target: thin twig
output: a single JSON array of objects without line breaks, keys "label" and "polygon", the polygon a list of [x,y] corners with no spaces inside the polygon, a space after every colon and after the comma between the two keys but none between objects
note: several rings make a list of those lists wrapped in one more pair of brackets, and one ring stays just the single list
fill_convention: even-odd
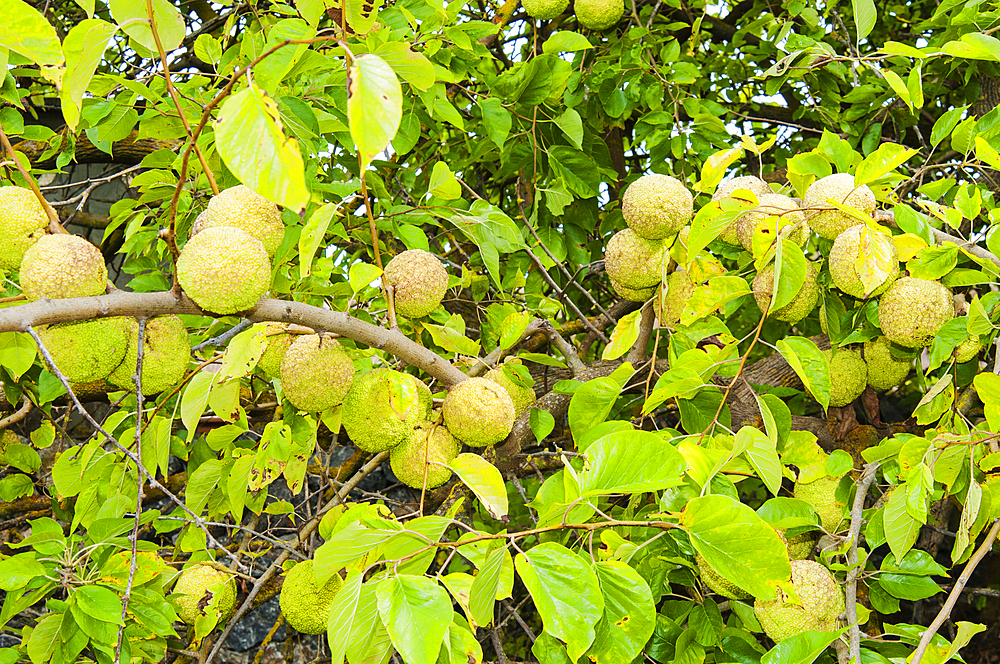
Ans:
[{"label": "thin twig", "polygon": [[860,630],[857,624],[858,619],[856,607],[857,591],[857,579],[861,571],[858,565],[858,541],[863,520],[863,510],[867,494],[875,478],[880,463],[867,464],[861,478],[857,485],[856,493],[850,515],[851,520],[848,537],[850,544],[848,555],[848,570],[846,589],[846,618],[849,626],[850,661],[860,662]]},{"label": "thin twig", "polygon": [[4,429],[15,423],[24,419],[30,412],[33,406],[33,405],[26,395],[21,395],[21,406],[17,411],[6,417],[0,420],[0,430]]},{"label": "thin twig", "polygon": [[585,365],[574,347],[566,341],[554,326],[546,321],[539,329],[549,338],[550,342],[564,357],[574,376],[580,373],[586,369]]},{"label": "thin twig", "polygon": [[923,633],[917,648],[909,660],[910,664],[920,664],[923,656],[933,637],[944,623],[949,619],[951,612],[973,572],[979,563],[991,549],[994,542],[1000,532],[1000,519],[995,519],[992,526],[985,539],[969,560],[961,575],[956,581],[946,601],[929,627]]},{"label": "thin twig", "polygon": [[215,337],[206,340],[192,347],[191,352],[195,353],[208,346],[220,346],[226,343],[241,332],[247,329],[253,325],[253,321],[244,319],[235,326]]}]

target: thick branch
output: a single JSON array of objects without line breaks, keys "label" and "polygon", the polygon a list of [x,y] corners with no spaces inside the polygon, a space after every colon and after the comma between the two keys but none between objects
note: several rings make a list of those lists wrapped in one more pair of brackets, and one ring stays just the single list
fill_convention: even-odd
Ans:
[{"label": "thick branch", "polygon": [[[406,363],[419,368],[449,387],[465,379],[465,374],[431,351],[408,338],[397,330],[386,330],[360,320],[342,312],[331,311],[298,302],[288,302],[264,298],[244,316],[255,322],[275,321],[300,324],[319,331],[335,333],[371,347],[384,350]],[[207,315],[187,296],[175,297],[172,292],[130,293],[120,291],[111,294],[95,297],[55,300],[45,299],[11,308],[0,310],[0,331],[24,331],[30,326],[114,316],[152,316],[170,314]]]}]

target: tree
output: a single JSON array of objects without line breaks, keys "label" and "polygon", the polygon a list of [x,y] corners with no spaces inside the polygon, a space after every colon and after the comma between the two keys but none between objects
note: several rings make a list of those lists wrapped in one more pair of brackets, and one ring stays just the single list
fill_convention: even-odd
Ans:
[{"label": "tree", "polygon": [[[311,582],[343,581],[331,602],[314,609],[332,662],[386,662],[394,651],[406,664],[483,660],[700,662],[933,661],[995,657],[997,578],[985,565],[1000,529],[1000,387],[996,346],[1000,236],[993,233],[1000,154],[997,15],[977,3],[823,6],[750,0],[728,5],[632,0],[619,15],[613,2],[562,8],[504,4],[421,2],[174,3],[169,0],[43,3],[6,0],[1,11],[3,199],[1,244],[23,244],[5,274],[0,350],[5,406],[0,494],[4,536],[0,625],[17,643],[0,650],[0,662],[217,661],[232,628],[279,590],[291,564],[312,560]],[[253,228],[201,263],[266,264],[262,297],[228,310],[196,294],[176,262],[211,222],[207,207],[241,185],[282,208],[273,247]],[[33,290],[24,250],[68,233],[91,234],[111,270],[106,294]],[[406,249],[447,270],[447,294],[425,315],[407,308],[407,281],[423,269],[385,270]],[[154,327],[180,328],[183,370],[154,393],[142,367],[161,351]],[[117,324],[124,330],[114,377],[84,386],[71,381],[67,363],[101,364]],[[329,352],[294,382],[288,360],[265,369],[295,338]],[[346,357],[348,405],[303,406],[292,383],[329,399]],[[427,436],[476,444],[475,426],[497,436],[497,444],[428,453]],[[204,596],[170,592],[182,567],[210,577]],[[644,225],[656,196],[679,225],[659,238]],[[89,203],[93,192],[110,181],[128,186],[106,213]],[[248,283],[215,279],[207,287],[230,299]],[[116,320],[86,334],[60,323]],[[416,487],[365,484],[377,472]],[[459,423],[459,400],[487,404]],[[528,389],[538,398],[518,415],[512,406]],[[36,220],[17,236],[13,217]],[[593,30],[595,12],[612,25]]]}]

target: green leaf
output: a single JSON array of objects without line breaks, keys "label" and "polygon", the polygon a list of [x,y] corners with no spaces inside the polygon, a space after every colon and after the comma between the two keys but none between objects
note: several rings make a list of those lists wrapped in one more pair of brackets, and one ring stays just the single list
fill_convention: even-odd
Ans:
[{"label": "green leaf", "polygon": [[639,656],[654,631],[657,613],[648,584],[636,570],[621,561],[598,562],[595,568],[599,584],[604,600],[604,614],[596,626],[594,643],[585,656],[595,664],[622,664],[631,662]]},{"label": "green leaf", "polygon": [[743,426],[736,434],[735,447],[745,450],[743,453],[754,468],[758,476],[773,495],[777,495],[781,485],[782,475],[782,467],[780,463],[774,441],[759,430],[750,426]]},{"label": "green leaf", "polygon": [[813,397],[824,409],[828,409],[831,389],[829,364],[826,359],[816,345],[806,337],[791,336],[777,341],[776,345],[780,353],[793,369]]},{"label": "green leaf", "polygon": [[5,0],[3,20],[0,24],[0,45],[18,53],[41,65],[60,65],[63,61],[63,55],[58,37],[54,29],[44,17],[33,7],[22,0]]},{"label": "green leaf", "polygon": [[[269,94],[275,94],[280,83],[292,69],[308,48],[308,44],[299,43],[284,46],[270,54],[265,61],[259,64],[255,69],[257,85]],[[305,21],[297,18],[277,20],[269,29],[264,47],[270,49],[290,41],[311,39],[317,35],[315,29]]]},{"label": "green leaf", "polygon": [[231,339],[223,355],[222,366],[216,375],[218,385],[230,379],[245,377],[251,373],[267,347],[266,326],[261,322],[241,332]]},{"label": "green leaf", "polygon": [[545,542],[518,554],[515,560],[515,567],[530,594],[541,617],[545,631],[565,642],[569,656],[574,661],[578,660],[595,640],[595,626],[603,614],[604,600],[595,571],[574,553],[562,545],[552,542]]},{"label": "green leaf", "polygon": [[121,618],[122,606],[121,601],[117,593],[110,589],[99,585],[86,585],[77,588],[72,594],[73,599],[83,611],[93,618],[100,621],[119,625],[124,624]]},{"label": "green leaf", "polygon": [[299,237],[298,246],[300,259],[299,263],[303,278],[310,275],[314,256],[319,248],[323,243],[330,223],[338,209],[338,205],[331,203],[326,203],[312,212]]},{"label": "green leaf", "polygon": [[352,291],[356,293],[373,282],[376,279],[381,276],[382,272],[378,267],[367,263],[355,263],[351,265],[349,272],[349,284],[351,285]]},{"label": "green leaf", "polygon": [[749,294],[751,290],[745,279],[734,276],[718,276],[710,279],[707,285],[697,286],[691,296],[685,304],[681,316],[681,325],[687,326],[708,315],[731,301]]},{"label": "green leaf", "polygon": [[792,302],[802,288],[808,273],[808,262],[799,248],[789,240],[780,237],[777,245],[774,279],[774,291],[768,313],[778,310]]},{"label": "green leaf", "polygon": [[333,574],[369,554],[399,532],[398,530],[377,530],[369,528],[358,522],[353,522],[334,534],[322,545],[314,553],[314,575],[318,584],[324,584]]},{"label": "green leaf", "polygon": [[208,372],[198,372],[188,383],[182,394],[180,407],[181,419],[188,433],[188,443],[194,439],[198,423],[206,408],[215,376]]},{"label": "green leaf", "polygon": [[960,121],[968,106],[963,106],[950,109],[941,114],[935,122],[932,128],[930,139],[933,146],[937,145],[951,134]]},{"label": "green leaf", "polygon": [[862,283],[866,296],[898,273],[898,266],[897,255],[891,236],[875,231],[867,225],[863,225],[860,231],[858,243],[858,256],[854,266]]},{"label": "green leaf", "polygon": [[783,640],[760,658],[761,664],[811,664],[835,641],[848,629],[843,629],[829,632],[815,631],[807,631]]},{"label": "green leaf", "polygon": [[426,323],[420,323],[430,333],[434,343],[447,351],[469,356],[474,357],[478,356],[480,348],[479,342],[470,339],[451,327]]},{"label": "green leaf", "polygon": [[[587,463],[579,478],[581,496],[593,496],[626,493],[636,493],[661,490],[682,484],[686,463],[681,455],[669,441],[651,432],[637,430],[611,433],[599,439],[586,448]],[[641,455],[635,452],[642,449]]]},{"label": "green leaf", "polygon": [[429,180],[428,193],[432,196],[446,200],[453,200],[461,198],[461,187],[454,175],[446,163],[442,161],[439,161],[434,164]]},{"label": "green leaf", "polygon": [[892,492],[884,509],[883,524],[886,540],[893,554],[897,560],[902,560],[905,555],[915,543],[921,527],[923,523],[913,518],[907,509],[907,495],[903,487],[899,486]]},{"label": "green leaf", "polygon": [[3,564],[0,568],[0,590],[7,592],[23,589],[32,579],[47,574],[44,566],[36,560],[36,553],[31,552],[16,554],[5,559]]},{"label": "green leaf", "polygon": [[853,13],[856,21],[857,41],[859,42],[870,34],[875,24],[877,16],[877,11],[873,0],[852,0]]},{"label": "green leaf", "polygon": [[956,267],[959,254],[958,248],[956,244],[949,242],[943,244],[935,245],[922,248],[914,259],[908,261],[906,267],[912,277],[929,280],[939,280]]},{"label": "green leaf", "polygon": [[63,75],[60,97],[63,114],[68,126],[75,131],[80,117],[82,98],[103,55],[110,38],[117,30],[116,26],[99,19],[85,19],[71,29],[62,46],[66,61],[66,68]]},{"label": "green leaf", "polygon": [[537,442],[541,443],[554,429],[555,425],[555,420],[551,413],[547,411],[532,407],[529,416],[529,425],[535,437]]},{"label": "green leaf", "polygon": [[421,91],[429,90],[433,86],[436,79],[436,75],[433,63],[420,53],[413,51],[408,43],[391,41],[379,45],[374,52],[380,57],[393,69],[398,76],[411,85]]},{"label": "green leaf", "polygon": [[768,600],[774,598],[777,584],[790,578],[791,570],[786,547],[772,527],[766,523],[749,507],[727,496],[710,495],[692,499],[685,508],[680,523],[688,533],[695,548],[718,573],[759,599]]},{"label": "green leaf", "polygon": [[200,514],[202,510],[209,501],[210,496],[220,482],[225,463],[217,459],[208,459],[189,475],[185,495],[185,502],[188,508],[195,514]]},{"label": "green leaf", "polygon": [[207,64],[213,65],[218,64],[221,59],[223,52],[221,43],[213,36],[209,34],[201,34],[195,41],[194,48],[196,57]]},{"label": "green leaf", "polygon": [[593,48],[593,44],[583,35],[572,31],[557,31],[550,36],[543,44],[543,53],[573,52]]},{"label": "green leaf", "polygon": [[510,112],[505,109],[500,99],[493,97],[484,97],[479,99],[478,103],[481,110],[489,139],[496,145],[498,149],[502,149],[512,126],[512,118]]},{"label": "green leaf", "polygon": [[447,592],[435,580],[421,576],[395,575],[380,582],[377,587],[378,611],[395,647],[407,664],[435,664],[448,626],[452,621],[452,605]]},{"label": "green leaf", "polygon": [[567,108],[562,114],[554,118],[554,121],[560,128],[566,136],[574,145],[577,149],[582,149],[584,133],[582,119],[580,115],[575,109]]},{"label": "green leaf", "polygon": [[907,161],[919,151],[893,143],[883,143],[878,149],[863,160],[859,165],[855,173],[855,185],[859,186],[873,182],[892,171]]},{"label": "green leaf", "polygon": [[[153,53],[158,51],[150,26],[147,0],[110,0],[109,7],[115,20],[131,38]],[[166,52],[176,49],[182,42],[186,32],[186,27],[182,16],[175,6],[168,0],[152,0],[153,19],[161,44]]]},{"label": "green leaf", "polygon": [[359,602],[362,590],[363,574],[355,572],[349,575],[342,585],[331,603],[328,615],[328,641],[331,652],[331,661],[343,662],[350,642],[351,633],[354,628],[359,612]]},{"label": "green leaf", "polygon": [[349,86],[347,108],[350,131],[361,157],[361,167],[363,171],[375,156],[387,147],[397,132],[402,116],[402,90],[394,71],[382,58],[373,54],[363,54],[354,59],[349,72]]},{"label": "green leaf", "polygon": [[732,148],[715,152],[706,159],[703,165],[699,181],[695,187],[698,191],[706,191],[714,189],[723,178],[728,167],[743,155],[743,146],[739,145]]},{"label": "green leaf", "polygon": [[[262,196],[296,212],[303,210],[310,197],[306,185],[302,158],[296,139],[285,136],[277,104],[252,82],[248,73],[248,87],[233,95],[222,104],[219,117],[214,123],[217,149],[226,164],[242,183]],[[256,140],[247,140],[247,136],[253,136]]]},{"label": "green leaf", "polygon": [[617,359],[629,351],[638,338],[640,330],[642,309],[630,313],[620,318],[611,335],[610,342],[604,349],[602,355],[602,360],[608,361]]},{"label": "green leaf", "polygon": [[498,519],[504,518],[508,511],[508,498],[502,475],[492,464],[478,455],[470,453],[461,453],[448,465],[469,488],[473,491],[489,512],[493,518]]},{"label": "green leaf", "polygon": [[59,640],[59,633],[64,614],[60,612],[53,612],[41,617],[35,625],[27,641],[27,654],[33,664],[49,664],[52,660],[52,654]]},{"label": "green leaf", "polygon": [[505,565],[509,567],[511,563],[509,550],[504,546],[492,551],[474,578],[469,594],[469,607],[472,621],[478,626],[488,626],[493,620],[494,604],[501,588],[502,572]]},{"label": "green leaf", "polygon": [[18,379],[32,366],[36,357],[36,346],[32,338],[27,333],[19,332],[2,332],[0,336],[0,364],[10,373],[13,378]]}]

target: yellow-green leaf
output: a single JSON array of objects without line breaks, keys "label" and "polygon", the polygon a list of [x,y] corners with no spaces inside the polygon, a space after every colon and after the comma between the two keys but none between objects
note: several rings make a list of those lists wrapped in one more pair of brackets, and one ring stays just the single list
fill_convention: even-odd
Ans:
[{"label": "yellow-green leaf", "polygon": [[351,134],[356,143],[361,156],[362,168],[366,168],[374,156],[386,148],[395,135],[402,117],[402,94],[401,87],[394,71],[381,57],[373,54],[364,54],[355,58],[349,72],[348,119]]}]

